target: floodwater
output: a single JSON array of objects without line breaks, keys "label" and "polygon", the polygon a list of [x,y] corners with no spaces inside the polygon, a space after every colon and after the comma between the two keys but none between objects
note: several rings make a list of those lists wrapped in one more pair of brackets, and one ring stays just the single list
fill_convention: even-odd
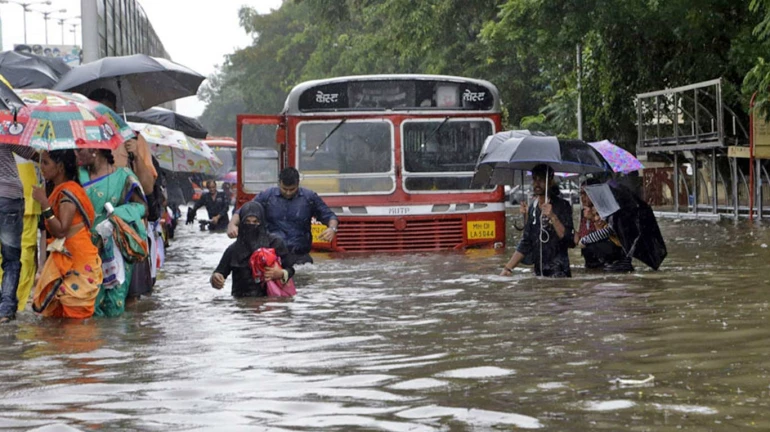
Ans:
[{"label": "floodwater", "polygon": [[509,256],[491,251],[339,257],[318,255],[315,265],[298,268],[298,296],[292,301],[237,300],[208,286],[208,277],[229,241],[223,234],[197,233],[197,225],[180,228],[155,294],[134,306],[122,317],[74,322],[43,320],[26,311],[16,322],[0,327],[0,430],[138,430],[291,431],[328,430],[437,431],[538,429],[565,431],[606,430],[662,431],[673,430],[770,430],[770,272],[770,229],[727,223],[660,221],[670,252],[660,272],[640,268],[634,274],[609,276],[581,271],[577,251],[572,256],[574,279],[539,280],[522,270],[510,278],[496,276]]}]

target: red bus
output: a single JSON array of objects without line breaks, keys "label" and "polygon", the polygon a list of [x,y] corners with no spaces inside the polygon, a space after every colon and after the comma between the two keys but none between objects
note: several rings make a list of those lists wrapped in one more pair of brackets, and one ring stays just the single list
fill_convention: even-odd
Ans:
[{"label": "red bus", "polygon": [[314,250],[345,252],[446,250],[468,248],[502,248],[505,241],[505,213],[502,187],[471,188],[470,184],[478,157],[486,138],[502,129],[498,88],[486,81],[452,76],[418,75],[373,75],[335,78],[304,82],[290,91],[281,115],[241,115],[237,116],[238,168],[237,202],[239,206],[267,187],[276,185],[279,170],[286,166],[295,166],[301,172],[301,185],[317,192],[337,215],[341,224],[333,243],[319,243],[317,235],[326,227],[314,224]]},{"label": "red bus", "polygon": [[223,163],[222,167],[219,168],[217,172],[217,177],[221,177],[237,169],[236,159],[237,157],[237,143],[232,137],[211,137],[211,136],[201,141],[210,147]]},{"label": "red bus", "polygon": [[192,201],[197,201],[202,195],[205,189],[205,182],[211,179],[216,180],[223,177],[228,173],[236,170],[237,144],[233,138],[227,137],[208,137],[200,141],[210,147],[223,163],[223,164],[213,176],[213,178],[209,178],[208,175],[195,177],[190,179],[192,186]]}]

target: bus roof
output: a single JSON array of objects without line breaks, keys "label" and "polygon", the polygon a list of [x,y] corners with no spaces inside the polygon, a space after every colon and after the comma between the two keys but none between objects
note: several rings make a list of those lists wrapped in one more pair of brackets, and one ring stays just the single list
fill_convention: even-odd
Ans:
[{"label": "bus roof", "polygon": [[201,140],[204,144],[210,147],[229,147],[236,148],[238,143],[233,139],[228,137],[212,137]]},{"label": "bus roof", "polygon": [[[480,111],[494,113],[500,112],[500,100],[498,88],[489,81],[455,76],[412,74],[383,74],[377,75],[348,76],[314,80],[300,83],[291,90],[285,102],[284,114],[347,112],[377,112],[388,111],[413,112]],[[444,104],[437,102],[440,96]]]}]

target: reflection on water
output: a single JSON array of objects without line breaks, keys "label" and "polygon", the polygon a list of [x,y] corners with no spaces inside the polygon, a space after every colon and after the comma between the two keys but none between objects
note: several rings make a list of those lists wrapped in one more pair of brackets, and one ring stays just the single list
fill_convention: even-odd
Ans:
[{"label": "reflection on water", "polygon": [[[59,424],[83,430],[99,427],[122,430],[362,430],[417,431],[543,429],[568,431],[637,429],[642,430],[770,428],[768,403],[770,356],[768,308],[770,229],[707,223],[663,221],[662,226],[671,253],[659,273],[640,268],[634,274],[607,276],[574,268],[572,280],[533,279],[525,269],[508,278],[496,276],[508,256],[490,251],[411,255],[318,256],[316,265],[298,269],[299,296],[291,301],[238,300],[208,287],[208,277],[229,241],[221,234],[198,233],[193,227],[182,227],[155,295],[116,319],[93,319],[84,323],[42,320],[27,312],[12,324],[0,327],[0,429],[25,430]],[[573,266],[580,260],[574,251]]]}]

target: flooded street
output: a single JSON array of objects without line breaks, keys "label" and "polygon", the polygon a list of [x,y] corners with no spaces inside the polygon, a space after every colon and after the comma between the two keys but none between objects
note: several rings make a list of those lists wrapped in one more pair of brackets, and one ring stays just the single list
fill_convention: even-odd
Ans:
[{"label": "flooded street", "polygon": [[659,273],[638,266],[635,274],[607,276],[582,270],[578,251],[572,251],[573,280],[533,279],[527,271],[517,271],[512,279],[497,276],[512,250],[513,241],[504,255],[486,251],[428,254],[345,256],[316,255],[316,265],[297,268],[298,297],[290,301],[234,300],[228,283],[222,292],[209,287],[208,278],[229,241],[224,234],[198,233],[197,225],[180,227],[154,295],[130,308],[123,317],[73,322],[40,319],[27,310],[13,323],[0,327],[0,429],[27,430],[57,424],[79,429],[174,431],[179,430],[346,430],[429,431],[537,429],[567,431],[602,430],[770,430],[770,316],[769,229],[724,223],[659,221],[670,252]]}]

